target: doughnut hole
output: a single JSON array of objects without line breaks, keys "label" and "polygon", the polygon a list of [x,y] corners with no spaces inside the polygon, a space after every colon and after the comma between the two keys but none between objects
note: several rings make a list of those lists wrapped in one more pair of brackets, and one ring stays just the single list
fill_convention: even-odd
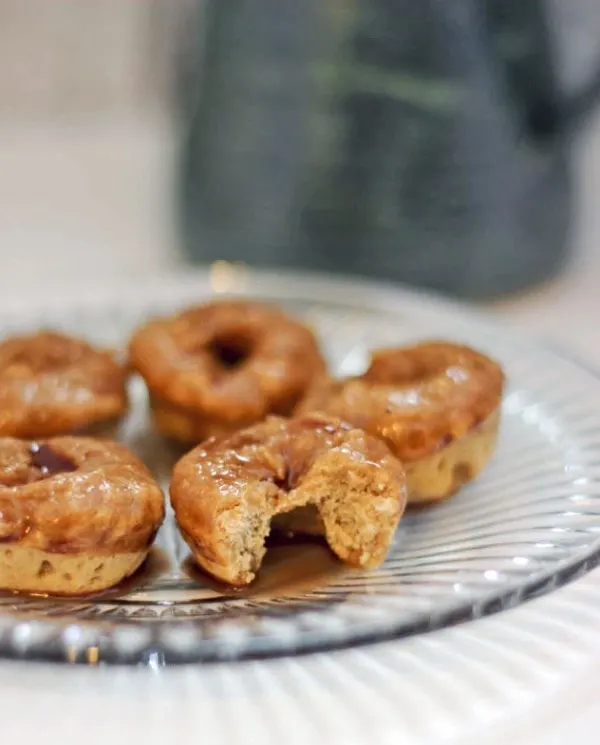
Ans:
[{"label": "doughnut hole", "polygon": [[59,452],[54,448],[47,444],[41,444],[33,443],[30,447],[30,461],[32,468],[39,472],[38,478],[45,478],[64,473],[74,472],[78,469],[78,465],[70,458]]},{"label": "doughnut hole", "polygon": [[78,464],[55,448],[45,443],[39,443],[35,442],[30,445],[22,441],[14,440],[5,453],[6,457],[4,463],[0,465],[0,486],[11,488],[33,483],[59,474],[72,472],[78,470]]},{"label": "doughnut hole", "polygon": [[208,347],[208,351],[216,362],[223,368],[227,370],[231,370],[241,367],[248,359],[252,353],[253,346],[250,339],[239,334],[229,333],[219,335],[209,342]]}]

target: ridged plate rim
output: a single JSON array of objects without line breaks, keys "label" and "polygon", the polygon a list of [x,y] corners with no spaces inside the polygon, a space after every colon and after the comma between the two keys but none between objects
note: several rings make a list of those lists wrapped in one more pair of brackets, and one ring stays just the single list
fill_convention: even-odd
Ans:
[{"label": "ridged plate rim", "polygon": [[[470,613],[456,618],[449,612],[408,628],[389,624],[373,633],[359,631],[334,638],[310,638],[282,649],[266,645],[230,649],[218,645],[212,649],[206,643],[200,652],[192,637],[188,641],[184,654],[169,642],[169,629],[162,633],[162,623],[157,623],[150,638],[133,640],[130,633],[124,640],[112,633],[106,638],[100,625],[88,624],[66,628],[62,622],[54,623],[48,620],[20,621],[7,614],[0,616],[0,654],[9,657],[89,662],[85,652],[91,647],[103,644],[103,662],[135,662],[158,667],[168,662],[214,662],[308,653],[382,641],[433,630],[462,621],[471,620],[508,608],[556,588],[584,574],[600,561],[600,538],[586,554],[556,571],[549,571],[500,594],[496,593],[472,608]],[[233,266],[227,274],[221,266],[218,276],[213,272],[195,272],[182,277],[158,278],[137,289],[129,283],[113,286],[109,293],[104,289],[71,294],[68,303],[92,310],[115,303],[135,305],[150,296],[158,303],[170,301],[175,293],[185,303],[193,292],[199,296],[222,292],[275,299],[320,302],[327,296],[327,302],[347,305],[350,300],[357,308],[371,311],[417,313],[433,316],[441,312],[506,338],[512,332],[490,318],[452,302],[432,297],[427,294],[376,283],[337,279],[322,276],[251,271]],[[11,318],[20,312],[32,314],[32,304],[29,300],[15,300],[0,307],[0,312]],[[36,297],[35,308],[65,308],[64,298],[55,296]],[[586,375],[600,391],[600,382],[596,376],[575,365],[571,366]],[[528,345],[529,341],[523,337],[510,343]],[[550,359],[557,354],[539,349],[541,353]],[[50,641],[58,632],[60,641]],[[573,364],[562,358],[562,364]],[[193,635],[193,624],[187,630]]]}]

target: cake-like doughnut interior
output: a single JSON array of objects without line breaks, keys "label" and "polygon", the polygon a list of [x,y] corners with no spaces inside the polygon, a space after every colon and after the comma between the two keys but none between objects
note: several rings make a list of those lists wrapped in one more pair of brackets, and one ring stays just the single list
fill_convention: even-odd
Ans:
[{"label": "cake-like doughnut interior", "polygon": [[0,438],[0,588],[7,590],[71,595],[95,592],[111,587],[135,571],[145,558],[164,516],[164,499],[161,491],[144,465],[122,445],[114,442],[81,437],[59,437],[44,441],[29,442],[12,438]]},{"label": "cake-like doughnut interior", "polygon": [[312,504],[319,513],[328,545],[342,561],[357,567],[375,567],[384,560],[406,502],[404,470],[382,442],[331,417],[315,415],[292,420],[272,417],[225,440],[210,440],[184,456],[175,467],[171,485],[171,499],[179,527],[198,564],[215,577],[233,585],[246,585],[253,580],[265,553],[265,542],[273,517]]}]

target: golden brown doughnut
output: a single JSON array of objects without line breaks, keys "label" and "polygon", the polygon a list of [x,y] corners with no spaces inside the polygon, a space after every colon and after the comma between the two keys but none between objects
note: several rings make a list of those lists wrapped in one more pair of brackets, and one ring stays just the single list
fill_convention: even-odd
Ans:
[{"label": "golden brown doughnut", "polygon": [[288,415],[304,394],[316,375],[324,373],[325,365],[312,331],[275,308],[253,302],[221,301],[188,310],[176,316],[151,321],[137,331],[130,342],[131,364],[145,380],[149,390],[156,424],[162,432],[184,443],[197,443],[212,435],[222,436],[263,419],[270,414]]},{"label": "golden brown doughnut", "polygon": [[264,545],[273,517],[307,505],[315,505],[322,519],[326,539],[334,553],[344,562],[356,567],[374,567],[384,560],[405,504],[405,475],[402,467],[382,442],[331,417],[312,415],[293,420],[274,417],[223,440],[211,439],[184,456],[175,466],[171,484],[171,500],[179,527],[196,560],[207,572],[232,585],[246,585],[253,580],[265,553]]},{"label": "golden brown doughnut", "polygon": [[0,344],[0,436],[12,436],[30,438],[46,437],[77,432],[87,432],[96,427],[115,422],[127,409],[126,370],[108,352],[95,349],[83,341],[50,331],[9,338]]},{"label": "golden brown doughnut", "polygon": [[30,442],[13,438],[0,438],[0,588],[7,590],[68,595],[96,592],[111,587],[134,572],[144,560],[164,516],[164,499],[161,491],[144,465],[122,445],[107,440],[66,436],[43,441]]},{"label": "golden brown doughnut", "polygon": [[473,479],[487,463],[495,447],[504,379],[500,366],[488,357],[465,346],[441,342],[425,342],[411,347],[379,350],[373,353],[370,366],[364,376],[338,381],[323,378],[317,382],[297,409],[298,415],[319,410],[348,422],[382,439],[403,463],[407,473],[410,504],[438,500],[451,495],[464,483]]}]

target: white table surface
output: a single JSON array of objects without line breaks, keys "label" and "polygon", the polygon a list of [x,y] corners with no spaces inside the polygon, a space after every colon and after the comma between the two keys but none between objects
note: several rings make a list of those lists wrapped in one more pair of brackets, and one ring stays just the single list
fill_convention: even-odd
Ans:
[{"label": "white table surface", "polygon": [[[36,291],[52,279],[59,288],[88,279],[108,283],[116,276],[139,280],[141,276],[178,267],[171,204],[172,141],[164,122],[150,121],[37,130],[0,130],[0,291],[2,297]],[[202,734],[179,720],[177,728],[169,727],[168,718],[183,716],[176,674],[165,687],[162,709],[144,712],[145,683],[137,690],[135,707],[127,705],[127,686],[136,686],[135,675],[124,671],[94,675],[85,672],[0,662],[0,743],[9,745],[95,743],[172,742],[201,741]],[[491,309],[511,322],[558,343],[600,369],[600,347],[597,328],[600,308],[600,210],[596,209],[600,185],[600,117],[577,145],[579,208],[573,260],[561,278],[541,288],[493,304]],[[473,743],[520,745],[595,745],[600,727],[600,709],[598,705],[600,647],[578,664],[567,687],[547,693],[536,707],[497,730],[477,733]],[[70,726],[72,706],[77,708],[87,723],[84,733]],[[595,571],[589,578],[600,586],[600,571]],[[185,701],[190,712],[194,701]],[[172,741],[167,732],[178,733]],[[121,689],[124,697],[114,696]]]}]

